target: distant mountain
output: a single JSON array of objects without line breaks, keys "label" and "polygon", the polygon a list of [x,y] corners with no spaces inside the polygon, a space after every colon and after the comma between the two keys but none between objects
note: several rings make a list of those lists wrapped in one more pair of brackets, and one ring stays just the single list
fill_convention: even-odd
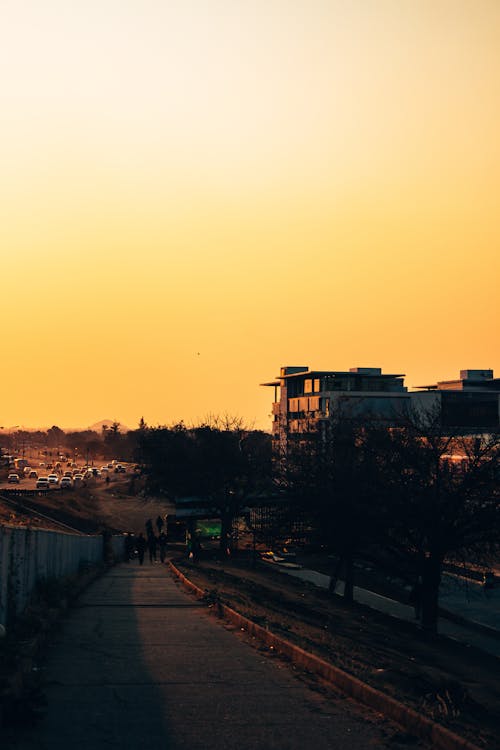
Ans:
[{"label": "distant mountain", "polygon": [[120,426],[120,433],[125,433],[131,430],[127,426],[117,420],[104,419],[86,428],[87,430],[94,431],[100,433],[102,432],[103,427],[109,428],[113,425],[115,421],[118,421]]}]

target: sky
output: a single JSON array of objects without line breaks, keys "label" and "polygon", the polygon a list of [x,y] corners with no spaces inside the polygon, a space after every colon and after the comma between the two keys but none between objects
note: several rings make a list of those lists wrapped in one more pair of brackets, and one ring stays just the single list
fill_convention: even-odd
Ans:
[{"label": "sky", "polygon": [[495,0],[89,0],[0,0],[0,218],[2,357],[1,425],[85,427],[101,419],[115,419],[134,429],[142,416],[149,425],[198,422],[210,415],[237,415],[256,428],[270,429],[273,391],[258,385],[275,377],[284,364],[343,370],[360,365],[405,374],[408,387],[457,377],[460,369],[500,368],[500,138],[500,4]]}]

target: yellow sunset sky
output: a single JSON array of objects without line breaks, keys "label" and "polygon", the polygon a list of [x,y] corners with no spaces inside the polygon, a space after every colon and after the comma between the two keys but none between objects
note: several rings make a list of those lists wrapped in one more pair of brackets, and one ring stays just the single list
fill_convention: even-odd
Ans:
[{"label": "yellow sunset sky", "polygon": [[495,0],[142,0],[0,0],[0,201],[2,388],[1,425],[84,427],[106,417],[135,428],[142,416],[150,425],[197,421],[210,413],[238,415],[257,427],[269,429],[272,391],[258,386],[276,375],[281,365],[308,365],[319,370],[378,365],[388,372],[405,373],[408,387],[457,377],[461,368],[492,368],[500,375],[499,335],[500,305],[500,3]]}]

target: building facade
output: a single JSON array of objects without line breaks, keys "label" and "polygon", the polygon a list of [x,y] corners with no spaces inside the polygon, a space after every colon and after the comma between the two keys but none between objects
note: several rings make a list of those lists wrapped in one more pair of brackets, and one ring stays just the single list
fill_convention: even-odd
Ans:
[{"label": "building facade", "polygon": [[355,367],[347,371],[311,370],[306,366],[283,366],[277,379],[260,384],[274,389],[272,434],[275,445],[283,453],[291,436],[307,433],[326,420],[345,418],[391,426],[396,425],[403,414],[413,409],[423,415],[438,409],[443,428],[467,434],[499,430],[500,425],[500,379],[494,378],[492,370],[462,370],[459,379],[420,387],[410,393],[404,383],[404,374],[383,374],[381,368],[367,367]]},{"label": "building facade", "polygon": [[457,380],[441,381],[431,385],[419,386],[417,391],[411,393],[412,404],[415,410],[426,413],[437,408],[441,417],[441,425],[445,430],[458,431],[465,433],[494,432],[500,430],[500,378],[495,378],[491,369],[483,370],[460,370],[460,376]]}]

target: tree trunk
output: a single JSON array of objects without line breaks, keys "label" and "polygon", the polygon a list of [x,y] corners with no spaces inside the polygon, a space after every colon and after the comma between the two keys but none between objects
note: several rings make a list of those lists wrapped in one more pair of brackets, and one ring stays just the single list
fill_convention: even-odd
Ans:
[{"label": "tree trunk", "polygon": [[344,558],[345,564],[344,594],[344,599],[348,602],[353,602],[354,598],[353,594],[354,586],[354,570],[353,557],[351,552],[347,552]]},{"label": "tree trunk", "polygon": [[424,561],[423,567],[421,613],[423,630],[432,633],[437,633],[438,615],[439,589],[441,580],[442,562],[441,556],[435,553],[431,553]]},{"label": "tree trunk", "polygon": [[222,557],[227,557],[230,555],[229,540],[231,530],[232,522],[232,517],[229,513],[223,512],[221,514],[221,525],[220,548],[220,552]]},{"label": "tree trunk", "polygon": [[329,591],[331,595],[335,594],[336,587],[343,562],[343,558],[344,557],[340,556],[337,561],[333,575],[330,577],[329,586]]}]

